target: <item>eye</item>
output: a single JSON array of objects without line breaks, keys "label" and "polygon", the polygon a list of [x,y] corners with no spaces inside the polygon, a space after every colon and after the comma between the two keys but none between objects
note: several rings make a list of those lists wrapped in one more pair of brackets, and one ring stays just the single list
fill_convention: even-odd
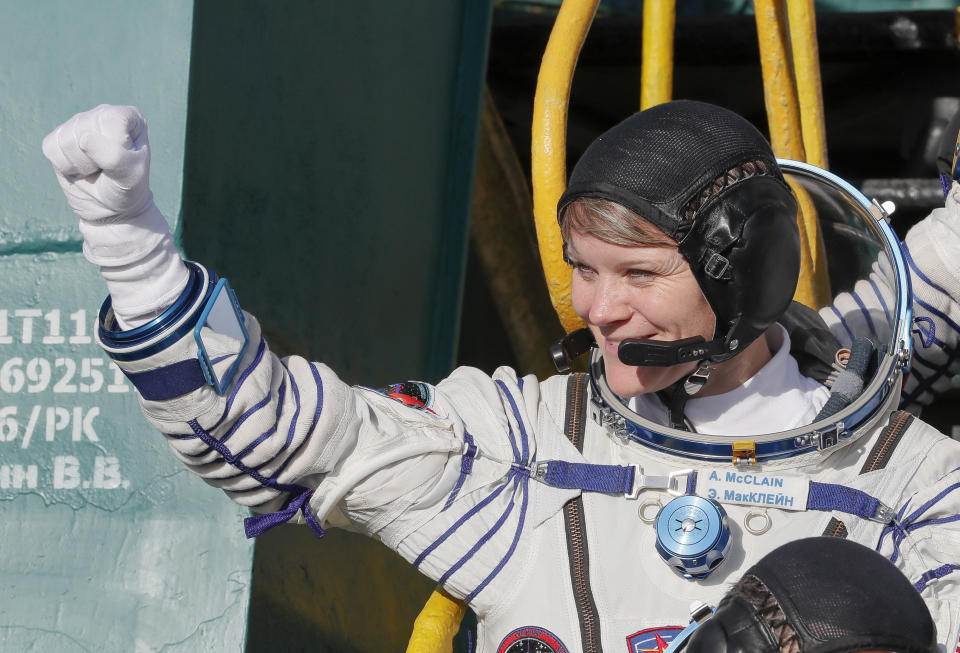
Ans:
[{"label": "eye", "polygon": [[640,280],[644,281],[649,280],[656,276],[653,272],[643,269],[631,269],[627,271],[627,276],[632,280]]},{"label": "eye", "polygon": [[588,265],[568,259],[567,262],[581,278],[588,278],[595,274],[595,271]]}]

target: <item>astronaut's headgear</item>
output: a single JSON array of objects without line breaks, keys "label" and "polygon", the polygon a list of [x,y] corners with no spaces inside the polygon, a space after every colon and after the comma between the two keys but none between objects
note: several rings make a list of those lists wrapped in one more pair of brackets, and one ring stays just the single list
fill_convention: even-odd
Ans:
[{"label": "astronaut's headgear", "polygon": [[779,653],[783,651],[802,651],[812,653],[841,653],[861,651],[895,651],[899,653],[932,653],[937,651],[936,629],[923,599],[903,574],[883,556],[861,545],[839,538],[820,537],[793,541],[774,550],[749,569],[720,602],[714,615],[695,629],[682,650],[686,653]]},{"label": "astronaut's headgear", "polygon": [[[578,161],[558,206],[559,216],[574,199],[587,197],[611,200],[636,212],[676,240],[717,319],[715,335],[694,358],[721,361],[738,354],[777,320],[791,303],[799,274],[800,250],[797,223],[797,204],[780,171],[769,144],[752,124],[731,111],[701,102],[679,101],[659,105],[631,116],[596,139]],[[643,364],[666,364],[658,360]]]},{"label": "astronaut's headgear", "polygon": [[[805,202],[804,214],[817,219],[824,249],[828,254],[827,269],[830,293],[818,312],[794,303],[779,320],[791,335],[791,351],[805,374],[832,387],[831,399],[812,423],[788,431],[750,436],[746,455],[725,435],[699,434],[692,436],[680,429],[657,424],[632,411],[623,399],[613,394],[605,380],[602,354],[595,350],[591,357],[591,416],[595,421],[609,426],[617,436],[661,450],[701,460],[734,462],[744,457],[757,461],[768,461],[813,452],[825,454],[870,432],[897,403],[903,373],[909,369],[912,341],[912,301],[909,276],[899,242],[882,208],[839,177],[806,163],[779,160],[780,169],[796,185]],[[836,377],[814,373],[814,362],[852,349],[851,358],[868,339],[867,357],[853,374],[850,364]],[[834,404],[834,395],[844,395],[843,401]]]},{"label": "astronaut's headgear", "polygon": [[[860,365],[860,378],[842,388],[846,396],[830,411],[818,415],[814,423],[785,432],[759,435],[750,441],[747,457],[755,461],[779,459],[813,451],[829,451],[868,432],[897,400],[901,374],[908,368],[910,357],[911,300],[909,279],[897,237],[887,224],[884,210],[836,175],[804,163],[775,159],[768,143],[750,123],[730,111],[704,103],[684,101],[659,105],[630,117],[597,139],[578,162],[558,206],[560,214],[578,197],[604,198],[629,208],[675,239],[718,320],[711,343],[622,341],[618,357],[627,364],[668,365],[695,360],[720,361],[735,355],[778,320],[791,332],[792,350],[805,374],[831,385],[832,379],[810,370],[824,362],[828,370],[838,347],[853,348],[854,339],[865,337],[874,356]],[[683,412],[682,402],[670,406],[672,428],[656,424],[633,412],[606,384],[602,356],[595,350],[590,362],[592,419],[611,427],[616,435],[662,450],[703,460],[736,461],[741,454],[726,436],[702,434],[690,438],[675,417]],[[806,219],[819,221],[818,235],[828,256],[829,297],[820,314],[792,302],[798,276],[800,255],[796,200],[783,176],[788,175],[802,197]],[[569,334],[553,351],[559,367],[589,348],[593,338],[584,330]],[[883,309],[868,309],[859,298],[868,293]],[[691,376],[670,399],[685,396]],[[624,352],[629,344],[638,344],[633,361]],[[830,325],[823,323],[823,314],[834,315]]]}]

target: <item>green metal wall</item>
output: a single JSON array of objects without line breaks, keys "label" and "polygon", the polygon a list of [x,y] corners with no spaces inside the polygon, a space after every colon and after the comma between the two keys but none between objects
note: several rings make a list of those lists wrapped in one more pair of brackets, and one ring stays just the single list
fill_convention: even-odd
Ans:
[{"label": "green metal wall", "polygon": [[0,524],[4,552],[0,563],[0,651],[352,651],[401,650],[432,584],[376,542],[336,531],[318,542],[307,529],[283,526],[253,545],[242,536],[243,511],[182,469],[139,413],[133,393],[89,337],[104,289],[95,269],[82,259],[76,224],[39,149],[43,135],[71,115],[100,103],[137,104],[149,120],[153,158],[152,185],[158,205],[176,229],[185,252],[230,277],[244,306],[260,316],[274,349],[327,361],[351,382],[375,385],[411,378],[437,380],[451,368],[456,344],[475,143],[490,16],[490,0],[433,0],[423,3],[192,0],[0,1]]},{"label": "green metal wall", "polygon": [[161,437],[143,421],[130,388],[90,338],[95,313],[106,292],[95,268],[82,259],[76,223],[39,148],[43,135],[72,114],[103,102],[139,105],[149,119],[153,150],[153,188],[158,205],[167,217],[176,219],[180,210],[193,2],[186,0],[162,2],[109,0],[95,2],[0,0],[0,341],[0,597],[0,650],[15,652],[237,651],[243,649],[252,562],[252,544],[222,535],[232,531],[244,514],[178,466]]},{"label": "green metal wall", "polygon": [[[458,326],[473,165],[491,8],[489,0],[433,0],[418,3],[289,1],[281,3],[197,0],[192,53],[182,242],[186,253],[228,275],[242,305],[260,318],[273,349],[327,362],[348,382],[374,386],[409,379],[439,380],[453,365]],[[247,653],[279,650],[333,652],[403,650],[415,617],[433,585],[374,540],[333,530],[320,541],[303,527],[285,526],[258,538]],[[239,524],[223,537],[242,537]]]}]

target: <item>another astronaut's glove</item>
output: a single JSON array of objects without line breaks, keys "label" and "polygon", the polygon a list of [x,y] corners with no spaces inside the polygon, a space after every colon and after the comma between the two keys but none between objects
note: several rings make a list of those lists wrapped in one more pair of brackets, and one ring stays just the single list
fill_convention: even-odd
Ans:
[{"label": "another astronaut's glove", "polygon": [[166,221],[155,205],[149,186],[150,156],[146,122],[136,107],[101,105],[91,110],[77,114],[45,137],[42,147],[44,154],[53,165],[58,180],[71,207],[80,219],[80,230],[84,240],[83,253],[88,260],[100,267],[112,298],[114,310],[121,328],[131,328],[147,322],[173,302],[187,284],[188,272],[177,251]]}]

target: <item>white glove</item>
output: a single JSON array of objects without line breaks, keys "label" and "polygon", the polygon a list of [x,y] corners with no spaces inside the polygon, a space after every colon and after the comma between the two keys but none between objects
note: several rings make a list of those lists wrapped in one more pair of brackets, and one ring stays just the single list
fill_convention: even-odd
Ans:
[{"label": "white glove", "polygon": [[144,323],[171,304],[186,285],[189,273],[177,252],[166,221],[155,205],[149,186],[150,157],[146,122],[136,107],[101,105],[91,110],[77,114],[45,137],[42,147],[44,154],[53,165],[59,183],[71,207],[80,219],[80,230],[84,239],[83,252],[88,260],[100,266],[113,300],[113,306],[121,327],[128,328]]}]

